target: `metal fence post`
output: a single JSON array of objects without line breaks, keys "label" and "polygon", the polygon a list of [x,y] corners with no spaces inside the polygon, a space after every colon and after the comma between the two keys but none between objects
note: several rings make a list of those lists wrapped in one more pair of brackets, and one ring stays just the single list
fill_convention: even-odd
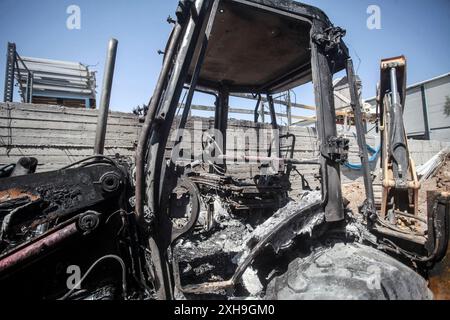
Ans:
[{"label": "metal fence post", "polygon": [[108,116],[111,93],[115,64],[118,42],[116,39],[111,39],[109,43],[104,73],[102,92],[101,96],[98,119],[95,142],[94,151],[95,156],[104,153],[105,140],[107,125]]}]

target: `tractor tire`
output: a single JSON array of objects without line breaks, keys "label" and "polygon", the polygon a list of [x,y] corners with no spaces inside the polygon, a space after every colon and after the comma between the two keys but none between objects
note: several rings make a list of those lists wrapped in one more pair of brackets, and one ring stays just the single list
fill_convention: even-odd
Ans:
[{"label": "tractor tire", "polygon": [[329,247],[320,249],[305,258],[299,258],[290,263],[285,273],[269,282],[266,292],[266,299],[275,300],[432,300],[433,296],[427,285],[427,281],[421,276],[407,266],[384,253],[371,247],[355,243],[337,243]]}]

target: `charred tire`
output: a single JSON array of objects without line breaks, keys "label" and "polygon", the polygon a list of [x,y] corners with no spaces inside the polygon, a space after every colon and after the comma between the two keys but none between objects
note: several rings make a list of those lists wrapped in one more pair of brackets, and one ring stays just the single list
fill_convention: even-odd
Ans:
[{"label": "charred tire", "polygon": [[370,247],[354,243],[349,244],[337,243],[330,247],[319,249],[308,257],[295,259],[288,267],[286,273],[272,280],[268,285],[266,293],[266,299],[277,300],[428,300],[433,298],[432,292],[428,289],[426,280],[405,265],[380,251]]}]

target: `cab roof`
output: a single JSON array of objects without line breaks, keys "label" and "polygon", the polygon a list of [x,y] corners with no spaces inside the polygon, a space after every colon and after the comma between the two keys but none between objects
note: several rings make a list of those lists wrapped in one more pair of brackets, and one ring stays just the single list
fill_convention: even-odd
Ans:
[{"label": "cab roof", "polygon": [[[201,71],[198,84],[204,87],[214,88],[226,83],[231,92],[273,93],[284,91],[311,81],[312,77],[310,42],[311,27],[314,20],[319,20],[327,27],[333,27],[327,16],[317,8],[289,0],[221,0],[209,40],[205,58]],[[194,67],[190,66],[190,75]]]}]

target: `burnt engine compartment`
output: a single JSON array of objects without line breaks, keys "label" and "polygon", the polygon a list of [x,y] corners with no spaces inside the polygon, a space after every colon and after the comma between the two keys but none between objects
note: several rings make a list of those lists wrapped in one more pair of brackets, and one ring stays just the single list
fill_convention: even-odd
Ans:
[{"label": "burnt engine compartment", "polygon": [[93,157],[57,171],[1,179],[0,191],[0,280],[1,286],[0,297],[10,299],[20,298],[39,299],[118,299],[129,295],[125,291],[135,286],[132,258],[134,252],[129,248],[136,248],[134,224],[128,212],[132,212],[127,200],[131,197],[128,173],[128,165],[124,162],[114,160],[104,157]]}]

